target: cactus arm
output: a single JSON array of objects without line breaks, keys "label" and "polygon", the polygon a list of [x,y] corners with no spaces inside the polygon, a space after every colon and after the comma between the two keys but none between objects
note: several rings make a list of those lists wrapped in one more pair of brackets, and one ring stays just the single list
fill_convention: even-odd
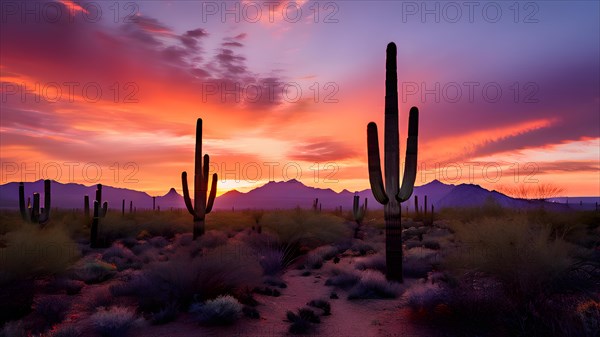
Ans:
[{"label": "cactus arm", "polygon": [[108,207],[108,203],[105,201],[102,205],[101,217],[105,217],[107,213]]},{"label": "cactus arm", "polygon": [[212,181],[210,193],[206,206],[205,213],[207,214],[211,212],[214,202],[216,195],[218,178],[217,173],[214,173],[212,177]]},{"label": "cactus arm", "polygon": [[25,203],[24,188],[24,183],[20,181],[19,186],[19,207],[21,216],[24,221],[28,221],[27,211]]},{"label": "cactus arm", "polygon": [[405,163],[405,167],[402,184],[399,192],[396,198],[399,202],[403,202],[409,199],[412,194],[416,178],[417,166],[418,140],[418,121],[419,113],[418,108],[412,107],[409,114],[409,124],[407,144]]},{"label": "cactus arm", "polygon": [[383,182],[380,158],[377,126],[374,122],[368,123],[367,133],[368,153],[368,157],[369,179],[372,192],[376,200],[380,203],[386,205],[389,201],[389,200],[385,192]]},{"label": "cactus arm", "polygon": [[189,194],[189,192],[187,180],[187,172],[183,171],[185,172],[182,172],[182,186],[183,196],[186,207],[191,215],[193,215],[195,219],[197,216],[192,204]]}]

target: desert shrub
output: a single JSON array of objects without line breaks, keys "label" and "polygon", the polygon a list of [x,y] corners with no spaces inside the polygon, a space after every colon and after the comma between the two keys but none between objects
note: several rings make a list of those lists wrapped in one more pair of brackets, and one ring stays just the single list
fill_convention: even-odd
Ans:
[{"label": "desert shrub", "polygon": [[399,284],[387,281],[384,275],[378,272],[372,271],[367,271],[362,273],[360,280],[349,290],[348,299],[383,299],[396,298],[402,290]]},{"label": "desert shrub", "polygon": [[271,276],[281,274],[296,260],[300,253],[299,250],[299,245],[296,243],[282,243],[275,241],[271,241],[270,239],[264,241],[262,246],[257,245],[258,241],[250,244],[254,252],[259,258],[259,262],[265,275],[269,275]]},{"label": "desert shrub", "polygon": [[151,251],[155,250],[155,247],[153,245],[148,242],[143,242],[141,243],[136,245],[130,248],[133,254],[134,253],[136,256],[140,256],[149,251]]},{"label": "desert shrub", "polygon": [[492,200],[488,200],[482,207],[463,207],[443,208],[437,212],[436,218],[447,219],[451,219],[463,223],[480,220],[485,218],[496,217],[503,217],[515,213],[507,209],[500,206]]},{"label": "desert shrub", "polygon": [[592,300],[587,301],[579,304],[576,309],[576,316],[578,320],[581,327],[581,331],[583,336],[590,337],[600,336],[600,302]]},{"label": "desert shrub", "polygon": [[194,318],[199,324],[208,325],[229,325],[235,322],[240,316],[242,312],[242,305],[233,297],[228,295],[226,296],[220,296],[213,300],[209,300],[203,303],[193,303],[190,308],[190,312]]},{"label": "desert shrub", "polygon": [[164,212],[142,211],[132,215],[121,216],[120,212],[108,212],[107,216],[103,219],[100,234],[105,241],[110,243],[123,238],[133,237],[137,237],[140,232],[145,232],[147,237],[152,237],[161,236],[165,238],[173,238],[176,234],[189,232],[189,215],[183,212]]},{"label": "desert shrub", "polygon": [[203,236],[199,238],[200,243],[198,244],[202,247],[207,248],[215,248],[219,246],[223,245],[227,243],[228,238],[226,234],[220,231],[214,230],[208,230]]},{"label": "desert shrub", "polygon": [[306,304],[312,307],[318,308],[323,310],[323,315],[326,316],[331,314],[331,307],[329,302],[325,300],[321,299],[315,299],[317,300],[312,300]]},{"label": "desert shrub", "polygon": [[189,246],[194,242],[192,233],[184,233],[176,235],[175,234],[173,245],[175,247],[185,247]]},{"label": "desert shrub", "polygon": [[308,254],[307,255],[304,260],[304,264],[305,268],[312,269],[320,269],[323,265],[323,259],[319,254],[312,252]]},{"label": "desert shrub", "polygon": [[445,283],[433,284],[416,284],[405,293],[408,305],[416,315],[412,318],[426,321],[448,329],[458,335],[483,335],[488,334],[515,335],[514,330],[512,334],[506,328],[510,323],[512,313],[514,309],[504,294],[503,286],[492,278],[485,277],[480,273],[466,273],[454,286]]},{"label": "desert shrub", "polygon": [[313,254],[320,256],[323,260],[327,261],[332,259],[342,252],[346,250],[350,247],[350,242],[345,240],[334,245],[325,245],[317,248],[312,251]]},{"label": "desert shrub", "polygon": [[360,240],[354,240],[350,248],[351,251],[356,254],[363,256],[376,251],[376,249],[370,244]]},{"label": "desert shrub", "polygon": [[120,238],[122,239],[116,241],[129,249],[131,249],[141,243],[134,237],[130,236],[131,237]]},{"label": "desert shrub", "polygon": [[113,277],[116,273],[117,269],[115,265],[107,263],[103,261],[91,259],[83,259],[77,263],[73,271],[75,277],[80,280],[87,284],[91,284],[100,283],[105,281]]},{"label": "desert shrub", "polygon": [[148,242],[150,244],[154,247],[158,248],[162,248],[168,245],[169,243],[169,241],[165,238],[161,236],[156,236],[149,239]]},{"label": "desert shrub", "polygon": [[83,334],[76,326],[72,325],[62,325],[57,328],[51,331],[49,335],[51,337],[79,337],[83,336]]},{"label": "desert shrub", "polygon": [[385,256],[381,254],[376,254],[378,255],[373,255],[368,257],[356,258],[355,261],[355,268],[359,270],[368,270],[366,269],[376,270],[385,273],[386,271],[386,263]]},{"label": "desert shrub", "polygon": [[238,293],[247,288],[251,288],[261,283],[261,268],[251,249],[242,245],[227,245],[215,248],[204,255],[193,258],[186,254],[182,253],[165,262],[154,262],[145,267],[142,273],[136,275],[124,285],[111,287],[111,292],[116,296],[131,296],[137,299],[141,311],[151,313],[162,309],[167,303],[175,302],[185,311],[194,297],[201,301],[222,295]]},{"label": "desert shrub", "polygon": [[360,280],[360,276],[352,270],[338,269],[332,269],[332,276],[326,280],[325,285],[329,286],[333,286],[345,289],[349,288],[353,286]]},{"label": "desert shrub", "polygon": [[314,311],[308,308],[302,308],[297,311],[297,314],[291,311],[287,311],[286,316],[287,320],[292,323],[289,328],[289,332],[293,334],[305,334],[315,329],[314,324],[317,324],[321,322],[320,318],[314,313]]},{"label": "desert shrub", "polygon": [[533,296],[551,288],[565,276],[574,263],[571,256],[573,249],[571,245],[560,239],[552,238],[547,227],[529,224],[525,216],[518,216],[513,218],[490,218],[464,224],[456,228],[456,236],[462,245],[461,249],[453,253],[449,258],[449,266],[454,269],[467,269],[483,271],[498,278],[510,289],[514,289],[515,298],[525,298],[529,296]]},{"label": "desert shrub", "polygon": [[98,308],[102,308],[112,306],[115,299],[107,288],[96,288],[91,290],[91,291],[86,297],[83,304],[86,311],[92,312],[96,311]]},{"label": "desert shrub", "polygon": [[141,262],[132,251],[120,243],[115,243],[110,247],[105,250],[102,256],[102,260],[108,263],[115,265],[118,271],[120,271],[131,268],[137,269],[141,268]]},{"label": "desert shrub", "polygon": [[264,278],[264,283],[271,286],[282,288],[287,288],[287,284],[280,278],[278,277],[268,276]]},{"label": "desert shrub", "polygon": [[403,273],[406,278],[425,278],[431,270],[441,262],[436,251],[425,248],[413,248],[406,251],[403,262]]},{"label": "desert shrub", "polygon": [[423,227],[411,227],[407,229],[403,230],[402,235],[403,239],[406,240],[413,239],[417,240],[422,241],[423,237],[424,234],[428,232],[428,227],[421,226]]},{"label": "desert shrub", "polygon": [[0,331],[0,337],[26,337],[29,335],[25,326],[22,321],[12,321],[5,323],[1,330]]},{"label": "desert shrub", "polygon": [[445,290],[439,284],[424,283],[426,284],[418,284],[408,289],[404,295],[406,297],[408,306],[413,310],[417,312],[432,311],[439,305],[447,303],[447,301]]},{"label": "desert shrub", "polygon": [[22,219],[19,213],[15,211],[10,211],[2,210],[0,213],[0,236],[1,236],[9,232],[15,231],[22,227],[22,226],[26,224]]},{"label": "desert shrub", "polygon": [[317,213],[305,210],[296,209],[287,211],[275,211],[264,214],[261,221],[264,229],[274,233],[279,237],[280,241],[289,243],[297,241],[313,249],[324,244],[335,243],[342,237],[349,237],[351,234],[351,230],[345,226],[343,219],[331,214],[323,213]]},{"label": "desert shrub", "polygon": [[104,337],[118,337],[127,336],[131,330],[133,328],[141,323],[140,321],[136,316],[135,311],[130,308],[124,307],[111,307],[109,308],[99,308],[99,310],[90,316],[90,321],[94,331]]},{"label": "desert shrub", "polygon": [[57,274],[65,271],[79,256],[76,243],[70,238],[69,234],[64,228],[57,226],[50,226],[43,228],[30,224],[23,224],[19,229],[5,234],[2,238],[3,243],[0,247],[0,286],[14,280]]},{"label": "desert shrub", "polygon": [[206,224],[207,230],[236,231],[234,232],[240,231],[244,229],[250,228],[255,225],[255,221],[249,213],[245,212],[214,211],[208,214],[206,218]]},{"label": "desert shrub", "polygon": [[35,313],[39,315],[44,318],[45,327],[48,327],[54,324],[62,322],[65,318],[71,306],[71,301],[63,296],[59,295],[50,295],[37,298],[34,302],[34,307]]}]

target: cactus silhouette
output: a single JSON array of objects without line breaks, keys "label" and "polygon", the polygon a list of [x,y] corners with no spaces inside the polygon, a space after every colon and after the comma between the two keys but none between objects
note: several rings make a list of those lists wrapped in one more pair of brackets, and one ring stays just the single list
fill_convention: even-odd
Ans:
[{"label": "cactus silhouette", "polygon": [[24,188],[24,182],[19,182],[19,206],[22,219],[33,223],[46,224],[50,219],[51,197],[51,180],[44,180],[44,207],[40,212],[40,197],[39,193],[33,193],[33,205],[30,205],[30,199],[28,199],[27,208],[25,203]]},{"label": "cactus silhouette", "polygon": [[195,239],[199,236],[203,235],[205,230],[205,217],[212,209],[216,194],[218,177],[216,173],[213,174],[210,192],[207,199],[209,175],[209,155],[205,154],[202,158],[202,119],[198,118],[196,128],[195,163],[194,186],[194,205],[189,194],[186,171],[182,172],[182,186],[185,204],[189,212],[193,217],[194,226],[193,229],[193,238]]},{"label": "cactus silhouette", "polygon": [[385,188],[382,175],[377,126],[374,122],[369,123],[367,129],[369,176],[370,184],[375,199],[384,206],[384,215],[386,226],[386,277],[391,280],[403,282],[402,263],[403,255],[402,248],[401,203],[409,199],[413,191],[417,166],[418,122],[418,109],[414,107],[410,108],[408,134],[404,174],[401,188],[399,184],[399,168],[400,164],[399,151],[398,108],[397,70],[396,63],[396,47],[395,43],[389,43],[386,52],[386,79],[384,153],[385,177]]},{"label": "cactus silhouette", "polygon": [[90,210],[89,197],[90,196],[86,195],[84,197],[84,214],[86,218],[89,218],[90,214]]},{"label": "cactus silhouette", "polygon": [[316,197],[313,201],[312,207],[314,209],[312,210],[316,212],[320,210],[320,205],[318,197],[317,199]]},{"label": "cactus silhouette", "polygon": [[355,228],[354,234],[354,238],[358,238],[359,230],[360,232],[360,227],[361,225],[367,210],[367,198],[365,198],[365,201],[362,207],[358,204],[360,204],[360,197],[357,195],[354,196],[353,205],[353,216],[355,221],[357,225]]},{"label": "cactus silhouette", "polygon": [[417,221],[420,219],[419,208],[418,200],[418,196],[416,195],[415,194],[414,199],[415,216],[414,220]]},{"label": "cactus silhouette", "polygon": [[96,200],[94,200],[93,212],[93,216],[92,223],[90,231],[90,248],[99,248],[98,238],[99,220],[105,217],[107,212],[108,205],[107,201],[102,204],[102,185],[98,183],[96,193]]}]

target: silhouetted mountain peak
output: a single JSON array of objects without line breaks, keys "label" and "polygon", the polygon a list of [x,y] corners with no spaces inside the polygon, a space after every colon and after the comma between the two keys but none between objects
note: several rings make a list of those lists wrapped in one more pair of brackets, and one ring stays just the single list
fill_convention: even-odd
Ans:
[{"label": "silhouetted mountain peak", "polygon": [[179,195],[175,189],[175,188],[171,187],[173,188],[170,188],[169,192],[162,197],[168,197],[179,196]]},{"label": "silhouetted mountain peak", "polygon": [[451,186],[455,186],[451,184],[446,184],[436,179],[435,179],[430,182],[426,184],[420,186],[423,187],[427,186],[432,187]]}]

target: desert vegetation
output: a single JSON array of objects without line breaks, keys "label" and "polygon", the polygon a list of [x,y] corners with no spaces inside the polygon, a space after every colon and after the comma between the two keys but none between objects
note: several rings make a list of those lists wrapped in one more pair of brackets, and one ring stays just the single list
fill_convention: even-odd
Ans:
[{"label": "desert vegetation", "polygon": [[[326,211],[316,212],[311,210],[265,211],[260,220],[263,233],[251,229],[256,223],[249,212],[214,212],[206,216],[206,233],[195,240],[190,232],[189,217],[181,212],[141,212],[123,217],[109,212],[99,231],[109,239],[107,247],[90,248],[88,231],[82,228],[84,212],[53,210],[52,220],[44,227],[23,220],[18,212],[1,212],[3,228],[0,234],[3,336],[35,334],[42,336],[80,335],[101,336],[134,336],[164,326],[192,333],[220,329],[250,329],[264,319],[282,334],[327,333],[340,328],[347,311],[357,303],[370,306],[374,318],[386,312],[371,308],[377,303],[391,304],[393,315],[406,318],[405,324],[420,326],[454,335],[593,336],[597,331],[600,281],[600,214],[594,211],[554,213],[541,210],[519,211],[496,207],[493,212],[488,209],[444,209],[430,226],[405,216],[402,223],[404,283],[386,280],[384,217],[381,212],[368,211],[363,220],[360,239],[354,238],[355,222]],[[301,302],[293,300],[300,293],[309,296]],[[467,213],[469,218],[454,217],[458,213]]]}]

